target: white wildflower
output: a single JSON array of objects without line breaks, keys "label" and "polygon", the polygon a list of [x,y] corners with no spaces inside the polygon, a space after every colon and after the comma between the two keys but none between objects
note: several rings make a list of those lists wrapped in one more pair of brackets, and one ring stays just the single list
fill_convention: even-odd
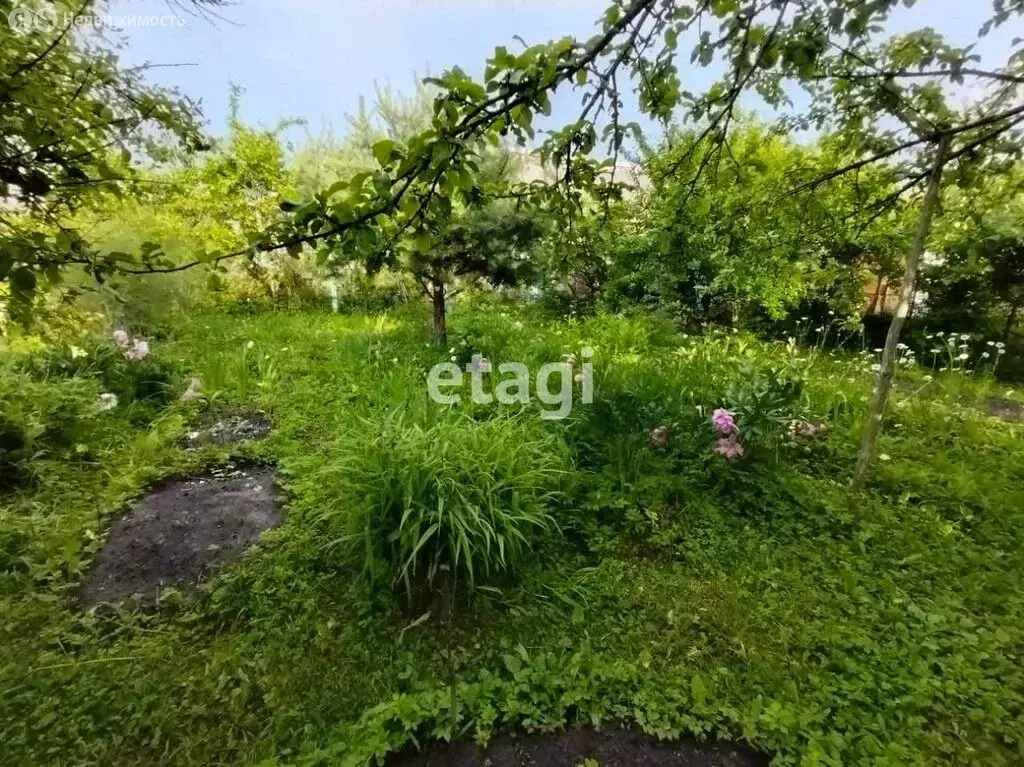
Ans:
[{"label": "white wildflower", "polygon": [[95,403],[97,408],[102,411],[108,411],[118,407],[118,399],[116,395],[112,393],[101,393]]},{"label": "white wildflower", "polygon": [[149,356],[150,350],[148,342],[145,340],[135,339],[132,344],[130,349],[124,351],[125,358],[132,362],[140,362],[144,360]]},{"label": "white wildflower", "polygon": [[201,384],[200,379],[194,377],[189,380],[187,389],[183,393],[180,398],[180,402],[186,402],[193,401],[201,397],[200,390]]}]

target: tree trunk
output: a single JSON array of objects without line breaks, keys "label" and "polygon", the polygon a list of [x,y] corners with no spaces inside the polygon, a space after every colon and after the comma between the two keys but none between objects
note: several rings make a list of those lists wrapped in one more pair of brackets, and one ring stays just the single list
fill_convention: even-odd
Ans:
[{"label": "tree trunk", "polygon": [[439,344],[443,344],[447,343],[446,307],[445,284],[439,277],[431,280],[431,295],[433,307],[433,328],[435,341]]},{"label": "tree trunk", "polygon": [[876,284],[872,299],[867,312],[868,315],[874,315],[878,310],[879,300],[881,295],[883,280],[883,276],[879,275],[876,278]]},{"label": "tree trunk", "polygon": [[878,308],[878,314],[884,315],[886,312],[886,305],[889,286],[889,279],[885,277],[881,287],[880,300],[880,304]]},{"label": "tree trunk", "polygon": [[854,474],[853,485],[858,491],[864,487],[868,472],[874,460],[883,417],[895,370],[897,351],[900,335],[914,296],[919,263],[930,231],[933,214],[939,197],[942,174],[949,148],[949,136],[943,136],[939,140],[913,242],[907,253],[899,303],[891,323],[884,346],[882,360]]}]

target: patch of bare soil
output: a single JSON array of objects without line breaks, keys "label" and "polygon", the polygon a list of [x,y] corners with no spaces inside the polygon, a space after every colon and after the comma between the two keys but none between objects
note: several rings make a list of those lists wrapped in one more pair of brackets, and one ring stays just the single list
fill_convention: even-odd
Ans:
[{"label": "patch of bare soil", "polygon": [[247,440],[256,440],[265,438],[270,433],[272,426],[270,418],[264,412],[253,412],[234,416],[220,420],[203,428],[190,431],[186,436],[185,447],[192,450],[208,445],[219,444],[227,444]]},{"label": "patch of bare soil", "polygon": [[87,609],[101,603],[118,602],[133,596],[143,603],[156,599],[162,587],[173,584],[194,585],[242,553],[263,531],[276,525],[281,517],[275,494],[273,473],[264,467],[218,473],[223,476],[187,479],[166,484],[138,502],[129,516],[113,524],[104,547],[97,556],[80,589],[78,602]]},{"label": "patch of bare soil", "polygon": [[491,767],[577,767],[591,760],[601,767],[622,767],[638,765],[688,767],[767,767],[770,758],[743,745],[727,743],[700,743],[696,741],[661,741],[635,731],[620,729],[601,731],[586,729],[574,729],[550,735],[506,735],[495,740],[487,749],[463,742],[430,744],[421,752],[410,750],[394,757],[386,764],[405,767],[469,767],[475,765]]},{"label": "patch of bare soil", "polygon": [[985,402],[985,409],[987,416],[996,417],[1004,421],[1016,423],[1024,423],[1024,403],[1006,398],[998,397],[988,397]]}]

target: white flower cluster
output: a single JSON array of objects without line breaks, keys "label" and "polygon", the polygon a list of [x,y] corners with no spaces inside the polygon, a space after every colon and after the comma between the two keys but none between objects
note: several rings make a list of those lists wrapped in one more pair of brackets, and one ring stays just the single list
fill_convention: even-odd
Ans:
[{"label": "white flower cluster", "polygon": [[133,362],[140,362],[144,360],[149,356],[150,350],[148,341],[136,338],[134,339],[125,331],[121,329],[117,329],[112,334],[112,339],[121,351],[126,360]]},{"label": "white flower cluster", "polygon": [[97,399],[95,405],[100,411],[107,411],[112,410],[118,406],[118,399],[116,395],[112,393],[101,393]]}]

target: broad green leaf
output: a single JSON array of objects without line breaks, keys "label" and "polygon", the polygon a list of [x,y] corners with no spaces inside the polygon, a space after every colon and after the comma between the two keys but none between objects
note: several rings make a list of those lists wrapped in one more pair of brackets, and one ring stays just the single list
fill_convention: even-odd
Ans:
[{"label": "broad green leaf", "polygon": [[384,139],[375,143],[372,147],[372,154],[381,166],[387,165],[390,161],[392,156],[392,152],[396,146],[396,142],[390,139]]},{"label": "broad green leaf", "polygon": [[14,270],[11,276],[11,280],[14,287],[19,291],[26,294],[30,294],[35,290],[37,283],[37,278],[35,273],[27,266],[21,266]]},{"label": "broad green leaf", "polygon": [[691,692],[695,705],[699,708],[705,707],[706,699],[706,690],[704,682],[702,678],[699,674],[695,674],[691,679]]}]

